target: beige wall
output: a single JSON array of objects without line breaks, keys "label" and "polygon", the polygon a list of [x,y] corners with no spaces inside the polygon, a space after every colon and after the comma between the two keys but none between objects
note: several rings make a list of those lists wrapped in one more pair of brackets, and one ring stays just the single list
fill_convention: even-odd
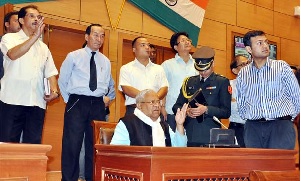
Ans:
[{"label": "beige wall", "polygon": [[[265,0],[261,1],[253,0],[209,0],[198,42],[198,47],[205,45],[213,47],[216,51],[216,63],[215,71],[230,78],[233,76],[228,68],[233,54],[232,36],[234,32],[243,34],[247,31],[253,29],[260,29],[265,31],[270,39],[278,44],[278,59],[286,60],[289,64],[300,65],[300,18],[293,16],[294,7],[300,5],[299,0],[291,0],[287,1],[279,0]],[[108,56],[111,61],[113,66],[115,66],[113,74],[116,84],[117,82],[121,59],[118,55],[118,48],[122,42],[120,34],[139,35],[143,35],[148,37],[152,40],[159,40],[163,45],[169,46],[169,38],[173,32],[157,22],[127,1],[121,0],[104,0],[100,1],[88,0],[78,1],[80,0],[56,0],[58,1],[43,2],[35,3],[39,8],[43,15],[47,17],[46,23],[56,24],[82,30],[84,26],[90,23],[101,23],[106,29],[110,30],[110,34],[107,39],[109,47],[109,51]],[[14,9],[18,9],[27,4],[17,4]],[[110,26],[116,27],[119,17],[120,20],[116,30]]]},{"label": "beige wall", "polygon": [[[205,45],[211,46],[217,51],[216,64],[216,71],[230,78],[232,76],[229,70],[224,68],[229,66],[233,49],[231,45],[232,40],[230,31],[237,31],[242,34],[251,29],[260,29],[265,31],[269,37],[278,43],[279,55],[278,59],[286,60],[288,63],[299,65],[300,55],[300,19],[293,16],[294,6],[300,6],[299,0],[291,0],[287,1],[279,0],[265,0],[261,1],[253,0],[209,0],[205,15],[205,19],[199,36],[198,47]],[[78,1],[80,0],[59,0],[55,1],[36,3],[45,17],[57,20],[64,26],[64,22],[68,22],[75,25],[86,25],[90,23],[100,23],[107,29],[111,31],[108,39],[109,43],[109,57],[111,61],[118,64],[119,59],[117,46],[120,42],[119,37],[120,33],[139,35],[144,35],[150,38],[166,42],[167,46],[170,37],[173,32],[165,27],[162,26],[157,22],[127,1],[123,4],[123,0],[104,0],[100,1],[88,0]],[[116,26],[119,14],[122,9],[122,12],[117,30],[112,30],[111,25]],[[23,6],[26,4],[16,4],[15,9]]]},{"label": "beige wall", "polygon": [[[252,29],[260,29],[266,32],[270,40],[278,44],[278,59],[286,60],[289,64],[300,65],[300,19],[293,16],[294,6],[300,6],[299,0],[260,0],[209,0],[202,28],[200,33],[197,47],[207,45],[212,47],[216,50],[215,65],[215,72],[222,74],[231,79],[233,76],[228,68],[233,54],[233,34],[243,34]],[[159,45],[168,47],[170,37],[173,32],[157,22],[127,1],[121,0],[57,0],[55,1],[33,3],[38,6],[41,12],[46,18],[45,23],[77,30],[85,30],[86,25],[93,23],[97,23],[102,24],[107,31],[105,49],[104,53],[108,56],[112,64],[112,73],[116,84],[118,85],[119,70],[122,63],[122,45],[123,39],[127,39],[131,40],[136,36],[143,35],[149,38],[150,42]],[[110,121],[118,121],[121,115],[119,113],[121,95],[119,92],[116,99],[110,107],[111,113]],[[57,153],[53,154],[57,163],[50,167],[50,170],[59,170],[59,155],[60,149],[59,147]],[[13,9],[17,10],[27,4],[16,4]],[[112,29],[111,24],[116,27],[121,9],[122,11],[117,29]],[[62,119],[63,109],[57,118]],[[54,108],[57,104],[52,104],[49,109]],[[61,143],[59,141],[51,145],[60,144]],[[43,143],[50,143],[48,140]],[[52,114],[49,110],[47,114]],[[56,117],[48,115],[46,117]],[[50,122],[55,120],[45,120]]]}]

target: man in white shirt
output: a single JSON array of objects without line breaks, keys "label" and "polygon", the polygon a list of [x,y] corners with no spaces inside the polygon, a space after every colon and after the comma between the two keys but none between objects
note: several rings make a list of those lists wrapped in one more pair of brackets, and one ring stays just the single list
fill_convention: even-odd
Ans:
[{"label": "man in white shirt", "polygon": [[157,94],[155,91],[148,89],[140,91],[136,98],[137,109],[135,109],[134,114],[128,115],[122,118],[117,125],[115,129],[114,135],[112,139],[111,144],[116,145],[122,145],[145,146],[180,146],[182,147],[187,145],[187,137],[183,125],[185,121],[186,115],[187,104],[184,104],[182,108],[178,108],[175,116],[176,122],[176,130],[174,133],[165,121],[161,120],[160,115],[161,104]]},{"label": "man in white shirt", "polygon": [[189,39],[189,35],[185,32],[179,32],[173,34],[170,39],[170,46],[176,53],[175,57],[165,61],[161,65],[165,72],[169,85],[169,89],[166,98],[166,103],[162,107],[162,109],[166,109],[167,115],[167,121],[171,128],[175,131],[176,124],[175,120],[175,116],[172,110],[172,108],[176,101],[178,96],[184,79],[191,76],[198,75],[198,73],[194,67],[194,60],[190,54],[192,47],[191,40]]},{"label": "man in white shirt", "polygon": [[[37,144],[41,143],[42,133],[45,115],[46,103],[55,99],[60,95],[58,91],[56,76],[58,72],[56,68],[51,54],[46,44],[43,43],[39,38],[43,32],[45,24],[43,23],[44,19],[40,14],[36,6],[32,5],[28,5],[28,6],[21,8],[18,14],[19,21],[22,29],[18,32],[5,34],[2,38],[1,43],[1,50],[4,55],[4,65],[5,75],[1,80],[0,107],[0,141],[7,142],[19,142],[21,133],[23,130],[23,142]],[[45,95],[44,92],[43,80],[46,77],[49,81],[51,90],[50,95]]]},{"label": "man in white shirt", "polygon": [[165,75],[163,68],[159,65],[152,63],[149,58],[150,52],[150,44],[146,38],[142,37],[136,37],[132,42],[133,51],[135,55],[135,59],[127,64],[122,66],[120,70],[119,84],[118,89],[125,94],[126,115],[133,113],[136,107],[136,103],[135,98],[140,91],[146,89],[151,89],[158,93],[157,94],[160,100],[166,96],[168,89],[168,82]]}]

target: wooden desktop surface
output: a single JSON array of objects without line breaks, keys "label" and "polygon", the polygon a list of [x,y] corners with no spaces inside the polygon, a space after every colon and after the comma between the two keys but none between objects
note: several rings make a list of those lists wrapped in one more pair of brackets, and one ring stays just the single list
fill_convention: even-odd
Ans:
[{"label": "wooden desktop surface", "polygon": [[204,178],[208,177],[217,178],[224,177],[222,178],[238,177],[242,180],[247,180],[250,171],[255,170],[282,171],[295,170],[295,160],[294,156],[297,152],[293,150],[259,149],[235,148],[196,148],[156,147],[132,146],[94,145],[97,150],[96,158],[95,181],[105,181],[115,177],[126,177],[138,180],[148,181],[171,180],[183,179]]}]

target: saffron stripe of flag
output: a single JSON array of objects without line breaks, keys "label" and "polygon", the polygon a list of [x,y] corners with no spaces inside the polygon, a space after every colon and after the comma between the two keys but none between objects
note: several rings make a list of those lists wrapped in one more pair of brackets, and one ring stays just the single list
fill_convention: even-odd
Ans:
[{"label": "saffron stripe of flag", "polygon": [[[138,0],[129,0],[129,1],[148,14],[153,18],[159,22],[173,31],[176,32],[184,31],[188,33],[190,38],[194,46],[196,46],[198,41],[198,37],[204,16],[205,10],[208,0],[177,0],[176,5],[172,6],[168,5],[165,0],[144,0],[146,1]],[[176,0],[172,1],[175,2]]]}]

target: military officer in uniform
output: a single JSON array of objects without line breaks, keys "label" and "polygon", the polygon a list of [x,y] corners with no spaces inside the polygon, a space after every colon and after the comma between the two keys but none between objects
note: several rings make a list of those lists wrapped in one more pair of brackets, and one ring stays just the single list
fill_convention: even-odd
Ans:
[{"label": "military officer in uniform", "polygon": [[192,56],[195,60],[194,68],[199,71],[199,75],[186,78],[183,83],[180,93],[174,106],[173,107],[173,111],[176,112],[177,108],[181,108],[183,104],[189,102],[189,101],[194,93],[201,88],[203,94],[205,98],[205,102],[203,104],[199,103],[193,103],[190,108],[187,109],[187,115],[186,120],[184,125],[185,127],[188,140],[187,146],[200,146],[209,143],[210,139],[210,129],[215,128],[219,128],[222,126],[213,120],[213,115],[219,119],[225,119],[230,117],[231,111],[231,89],[229,79],[221,75],[217,74],[213,72],[215,52],[211,47],[203,46],[195,52]]}]

